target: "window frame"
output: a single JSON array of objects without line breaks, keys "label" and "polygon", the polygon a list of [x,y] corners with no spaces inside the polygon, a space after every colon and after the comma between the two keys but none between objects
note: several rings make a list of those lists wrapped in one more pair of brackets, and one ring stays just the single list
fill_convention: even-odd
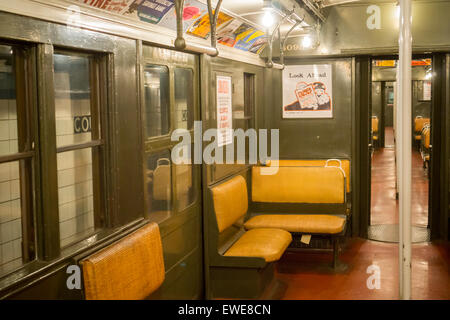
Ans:
[{"label": "window frame", "polygon": [[[106,227],[106,205],[105,188],[106,184],[105,177],[105,168],[102,169],[105,165],[104,157],[105,141],[104,123],[102,111],[105,107],[102,103],[102,92],[101,83],[102,74],[101,65],[104,59],[103,55],[92,53],[82,53],[77,51],[55,50],[54,54],[61,54],[85,57],[89,58],[89,72],[90,90],[91,112],[91,141],[83,143],[69,145],[56,148],[56,154],[86,149],[90,149],[92,154],[92,172],[93,190],[94,212],[94,228],[98,229]],[[78,242],[93,235],[99,231],[97,231],[92,234],[76,241]],[[73,242],[67,246],[73,245]]]},{"label": "window frame", "polygon": [[36,259],[37,243],[35,234],[36,230],[36,224],[35,220],[38,206],[36,202],[39,191],[38,189],[34,195],[35,186],[35,182],[39,177],[39,160],[39,156],[36,150],[37,123],[36,118],[37,110],[35,101],[33,98],[35,91],[34,82],[35,78],[34,67],[35,63],[34,56],[35,51],[33,47],[14,42],[0,41],[1,45],[11,47],[14,61],[13,69],[15,86],[15,94],[17,122],[17,128],[18,152],[0,156],[0,164],[4,164],[18,161],[19,167],[20,195],[21,212],[22,246],[22,265],[19,267],[5,273],[0,274],[1,278],[20,269]]},{"label": "window frame", "polygon": [[[195,69],[191,66],[179,66],[175,65],[173,68],[173,88],[174,104],[173,106],[175,109],[176,105],[176,97],[175,72],[177,69],[182,70],[188,70],[191,72],[193,85],[192,91],[193,97],[192,95],[193,105],[193,119],[192,128],[185,129],[193,133],[194,127],[194,123],[197,119],[196,110],[196,99],[197,99],[195,91]],[[175,113],[175,110],[172,111]]]},{"label": "window frame", "polygon": [[[179,143],[178,141],[171,141],[171,136],[176,127],[176,123],[175,118],[176,114],[175,105],[175,68],[190,69],[192,73],[194,84],[192,88],[194,107],[193,122],[198,121],[200,119],[199,68],[200,64],[197,56],[191,55],[195,59],[191,61],[190,54],[178,52],[170,49],[154,48],[145,44],[140,65],[141,74],[140,78],[141,82],[140,86],[141,94],[141,114],[143,150],[142,156],[143,162],[143,177],[145,200],[145,218],[151,221],[155,220],[149,212],[149,203],[146,179],[146,160],[148,156],[167,150],[171,153],[175,145]],[[168,68],[169,72],[169,92],[170,132],[166,135],[148,138],[146,136],[145,101],[144,82],[145,84],[144,74],[147,66],[163,66]],[[171,191],[172,195],[171,202],[171,213],[167,219],[157,223],[161,223],[181,214],[187,214],[193,210],[200,202],[201,196],[198,191],[195,194],[194,201],[180,211],[178,206],[177,189],[176,164],[171,163],[171,176],[172,182]],[[177,54],[186,55],[186,61],[176,61],[178,58],[171,59],[166,57],[160,58],[157,52],[152,58],[148,53],[147,49],[154,50],[168,50],[176,56]],[[201,166],[192,163],[193,177],[193,188],[199,188],[201,181]],[[188,130],[191,136],[191,142],[194,143],[194,127]]]},{"label": "window frame", "polygon": [[[39,47],[38,67],[39,85],[41,94],[39,104],[44,107],[40,114],[41,150],[39,150],[41,157],[41,189],[45,192],[41,193],[42,207],[41,214],[38,218],[40,227],[38,238],[41,245],[39,259],[46,261],[61,257],[61,252],[73,246],[89,238],[94,237],[102,230],[111,226],[111,220],[107,193],[107,171],[110,166],[105,156],[109,153],[107,140],[108,134],[107,126],[108,122],[106,107],[108,103],[108,54],[98,52],[63,49],[46,44]],[[67,146],[57,147],[56,132],[55,103],[54,64],[54,54],[90,56],[89,70],[91,109],[91,141]],[[89,148],[92,150],[93,189],[94,209],[94,222],[95,232],[79,239],[63,247],[60,244],[60,236],[57,157],[58,153],[80,150]],[[45,87],[41,84],[45,83]]]}]

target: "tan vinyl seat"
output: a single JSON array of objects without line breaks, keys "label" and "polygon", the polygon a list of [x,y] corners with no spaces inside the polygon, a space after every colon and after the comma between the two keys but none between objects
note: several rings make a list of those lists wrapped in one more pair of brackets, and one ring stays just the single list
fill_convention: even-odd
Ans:
[{"label": "tan vinyl seat", "polygon": [[[292,237],[290,233],[284,230],[273,228],[268,229],[256,229],[245,232],[225,253],[224,256],[255,257],[259,257],[264,258],[266,262],[272,262],[278,260],[292,241]],[[213,188],[212,190],[215,214],[219,233],[230,227],[243,217],[247,213],[248,207],[248,197],[246,181],[242,176],[237,176]]]},{"label": "tan vinyl seat", "polygon": [[424,129],[424,140],[423,144],[426,149],[429,149],[430,147],[430,130],[428,127],[425,131]]},{"label": "tan vinyl seat", "polygon": [[145,298],[158,289],[163,282],[165,277],[165,272],[161,239],[158,225],[155,223],[150,223],[129,235],[100,251],[81,261],[83,272],[85,298],[88,300],[140,300]]},{"label": "tan vinyl seat", "polygon": [[263,167],[254,166],[252,169],[252,201],[257,202],[286,203],[345,203],[345,175],[342,169],[337,167],[295,167],[285,166],[279,168],[277,174],[268,175],[264,175],[261,170]]},{"label": "tan vinyl seat", "polygon": [[[346,159],[339,159],[339,161],[336,159],[327,159],[329,160],[319,159],[308,160],[302,159],[298,159],[294,160],[278,160],[278,166],[283,167],[308,167],[312,166],[323,167],[328,164],[329,167],[337,166],[341,166],[344,171],[346,180],[346,188],[347,192],[351,192],[351,182],[350,173],[351,169],[350,165],[350,161]],[[266,162],[266,166],[270,166],[274,164],[270,160]]]},{"label": "tan vinyl seat", "polygon": [[421,132],[425,125],[430,123],[430,118],[424,118],[419,116],[415,118],[414,123],[414,129],[416,133]]},{"label": "tan vinyl seat", "polygon": [[290,233],[281,229],[267,228],[256,228],[248,231],[225,252],[225,256],[257,257],[263,257],[267,263],[279,260],[291,242],[292,241],[292,237]]},{"label": "tan vinyl seat", "polygon": [[282,229],[291,232],[313,234],[336,234],[341,233],[344,229],[346,219],[342,217],[327,215],[311,215],[303,214],[305,215],[287,214],[282,215],[270,214],[266,214],[253,217],[244,224],[244,227],[248,230],[252,230],[256,228],[266,228],[270,227]]},{"label": "tan vinyl seat", "polygon": [[[277,212],[282,212],[283,208],[290,211],[286,214],[263,213],[264,209],[243,224],[248,233],[257,230],[271,228],[284,230],[291,233],[296,237],[302,234],[330,237],[333,243],[333,267],[336,268],[337,264],[339,248],[338,238],[344,236],[349,212],[347,207],[345,173],[341,166],[330,166],[329,162],[324,166],[294,166],[300,161],[294,160],[286,160],[280,163],[277,171],[267,175],[264,166],[252,166],[252,202],[260,207],[266,205],[271,205],[269,211],[277,205]],[[305,210],[312,210],[314,206],[322,208],[324,212],[313,214]],[[298,205],[298,213],[291,211]],[[275,166],[275,162],[268,165]]]}]

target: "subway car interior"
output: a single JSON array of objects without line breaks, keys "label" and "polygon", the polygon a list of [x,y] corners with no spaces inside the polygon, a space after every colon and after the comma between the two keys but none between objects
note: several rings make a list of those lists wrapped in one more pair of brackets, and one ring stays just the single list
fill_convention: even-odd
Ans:
[{"label": "subway car interior", "polygon": [[0,0],[0,300],[450,300],[450,1],[444,0],[63,0]]}]

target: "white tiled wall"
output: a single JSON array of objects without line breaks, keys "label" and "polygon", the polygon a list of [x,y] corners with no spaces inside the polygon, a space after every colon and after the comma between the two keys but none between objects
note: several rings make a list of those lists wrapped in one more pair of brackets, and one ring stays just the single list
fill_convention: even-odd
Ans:
[{"label": "white tiled wall", "polygon": [[84,116],[91,115],[90,104],[90,99],[71,99],[70,92],[69,73],[55,73],[55,81],[57,84],[57,88],[55,104],[56,130],[57,140],[57,147],[87,142],[91,140],[91,132],[74,134],[74,116]]},{"label": "white tiled wall", "polygon": [[[60,234],[61,246],[65,246],[93,232],[94,226],[93,193],[92,166],[92,154],[91,149],[83,149],[74,151],[59,153],[57,157],[58,175],[59,218],[60,226]],[[69,78],[67,73],[55,73],[55,81],[59,82],[57,87],[65,91],[57,92],[55,104],[56,122],[56,135],[58,147],[91,141],[91,133],[84,133],[74,134],[74,117],[90,115],[90,99],[71,99]]]},{"label": "white tiled wall", "polygon": [[[19,162],[13,162],[0,164],[0,274],[11,270],[22,265],[22,230],[21,207],[20,197]],[[18,152],[16,102],[14,100],[0,99],[0,155],[6,155]]]}]

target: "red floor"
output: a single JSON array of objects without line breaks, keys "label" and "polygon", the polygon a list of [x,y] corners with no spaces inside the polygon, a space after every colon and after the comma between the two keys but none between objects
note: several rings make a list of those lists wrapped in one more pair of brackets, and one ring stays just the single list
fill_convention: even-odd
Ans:
[{"label": "red floor", "polygon": [[[371,224],[398,224],[398,200],[396,200],[396,179],[395,156],[395,149],[393,148],[380,148],[375,151],[372,158],[371,212]],[[413,148],[412,157],[412,198],[411,217],[413,225],[424,226],[428,225],[428,187],[429,182],[426,169],[423,168],[423,163],[419,152]],[[386,145],[393,145],[393,137],[392,128],[386,128]]]},{"label": "red floor", "polygon": [[[349,240],[348,246],[340,256],[340,260],[348,266],[348,270],[341,273],[333,273],[328,267],[331,263],[331,254],[325,253],[313,253],[287,252],[277,264],[277,278],[287,284],[287,289],[282,299],[295,300],[339,300],[356,299],[360,300],[381,299],[398,299],[399,295],[398,286],[398,245],[393,243],[384,243],[356,238]],[[449,275],[450,245],[446,243],[438,244],[426,243],[422,244],[414,244],[412,254],[412,299],[450,299],[450,280]],[[371,274],[366,273],[367,268],[372,265],[380,267],[380,289],[369,289],[366,283]]]}]

